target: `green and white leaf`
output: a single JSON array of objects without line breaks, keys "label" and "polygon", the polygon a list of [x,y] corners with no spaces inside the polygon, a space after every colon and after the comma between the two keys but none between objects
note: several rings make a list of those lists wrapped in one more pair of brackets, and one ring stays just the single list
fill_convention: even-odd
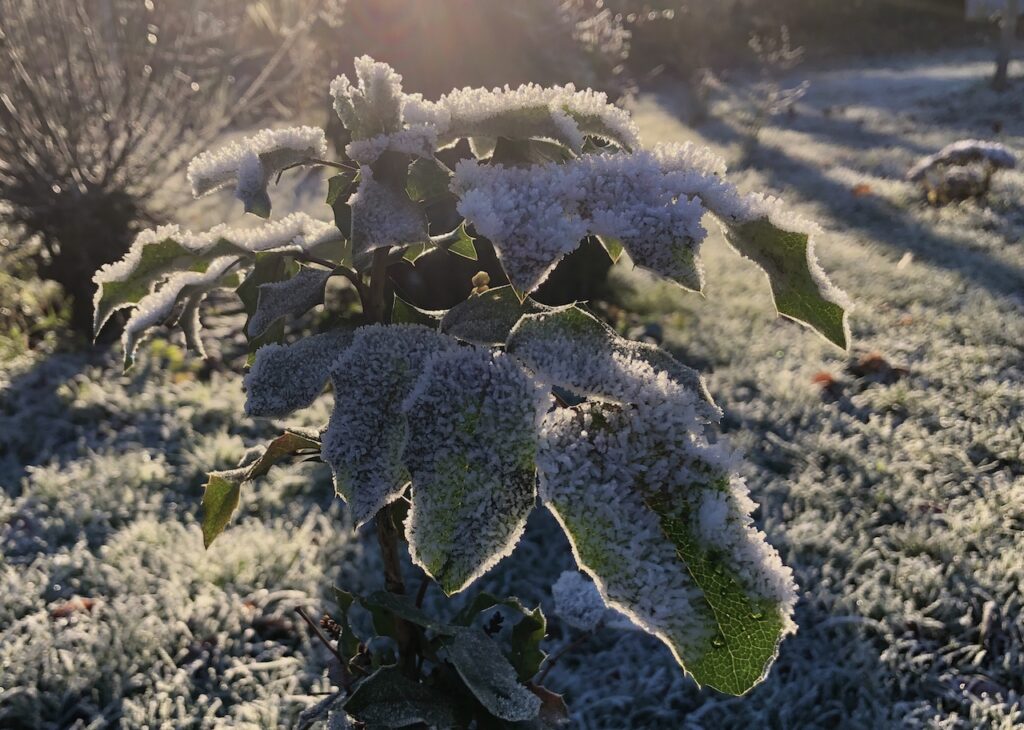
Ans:
[{"label": "green and white leaf", "polygon": [[432,358],[403,406],[410,427],[404,456],[412,478],[412,504],[406,526],[412,560],[434,578],[448,595],[461,591],[514,549],[536,498],[535,460],[537,424],[551,401],[545,389],[530,378],[511,357],[469,346],[446,351]]},{"label": "green and white leaf", "polygon": [[471,628],[459,629],[452,641],[446,643],[448,657],[467,687],[481,704],[495,717],[510,722],[522,722],[536,718],[540,710],[541,700],[524,685],[519,682],[515,669],[503,655],[496,643],[480,630]]},{"label": "green and white leaf", "polygon": [[403,457],[407,436],[407,424],[402,404],[412,390],[428,356],[456,347],[456,341],[426,327],[415,325],[374,325],[358,329],[350,347],[333,365],[331,373],[335,395],[335,404],[329,424],[323,435],[323,458],[333,468],[336,491],[349,503],[357,525],[361,525],[373,517],[379,509],[400,496],[410,478]]},{"label": "green and white leaf", "polygon": [[247,334],[251,339],[260,336],[277,320],[287,317],[298,317],[324,302],[325,288],[334,271],[301,266],[297,274],[287,280],[259,285],[256,311],[249,319],[247,327]]},{"label": "green and white leaf", "polygon": [[403,246],[429,242],[426,216],[418,204],[411,199],[404,189],[397,189],[392,185],[377,181],[369,167],[361,167],[359,189],[351,196],[352,224],[352,254],[357,263],[366,254],[376,249],[391,246]]},{"label": "green and white leaf", "polygon": [[275,418],[283,418],[300,409],[310,406],[323,391],[331,372],[331,367],[342,355],[353,340],[354,330],[338,329],[304,338],[291,345],[267,344],[256,351],[254,362],[244,381],[246,396],[245,411],[248,416]]},{"label": "green and white leaf", "polygon": [[720,415],[698,372],[679,362],[668,353],[652,345],[630,341],[618,335],[607,325],[578,307],[570,306],[549,311],[523,315],[507,339],[507,351],[544,379],[580,396],[622,403],[636,403],[646,398],[652,387],[670,388],[676,397],[683,398],[707,421],[716,421]]},{"label": "green and white leaf", "polygon": [[542,311],[550,308],[529,299],[522,303],[510,285],[491,289],[479,294],[474,294],[448,311],[441,320],[441,331],[464,341],[483,346],[495,346],[504,345],[509,333],[524,314]]},{"label": "green and white leaf", "polygon": [[316,220],[302,213],[296,213],[277,221],[249,229],[234,229],[218,226],[205,233],[193,233],[174,225],[160,227],[140,233],[123,259],[100,269],[92,278],[98,288],[94,298],[94,329],[97,333],[116,310],[135,305],[152,292],[159,282],[170,274],[181,272],[205,273],[214,260],[230,256],[247,260],[260,252],[307,252],[326,243],[341,240],[341,234],[331,223]]},{"label": "green and white leaf", "polygon": [[638,407],[593,403],[552,412],[545,420],[538,459],[542,498],[564,528],[579,566],[592,576],[605,602],[663,641],[697,682],[731,694],[743,694],[763,679],[775,658],[781,639],[795,628],[791,618],[797,592],[790,573],[749,517],[754,507],[742,482],[729,476],[727,453],[708,444],[703,424],[670,399],[652,399]]},{"label": "green and white leaf", "polygon": [[370,728],[394,729],[425,725],[431,728],[452,728],[458,726],[454,702],[435,688],[431,688],[407,678],[397,667],[383,667],[361,682],[343,705],[347,713]]}]

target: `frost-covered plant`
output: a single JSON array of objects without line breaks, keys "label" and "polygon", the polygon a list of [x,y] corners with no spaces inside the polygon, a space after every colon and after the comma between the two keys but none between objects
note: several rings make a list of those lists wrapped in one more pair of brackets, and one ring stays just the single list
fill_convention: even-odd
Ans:
[{"label": "frost-covered plant", "polygon": [[[662,640],[696,682],[740,695],[764,678],[792,624],[796,590],[791,574],[750,517],[755,507],[716,426],[721,415],[699,374],[653,345],[628,341],[580,305],[546,307],[529,296],[588,235],[598,239],[614,261],[627,254],[633,263],[697,292],[705,283],[698,253],[709,221],[717,221],[733,248],[766,271],[778,313],[811,327],[842,348],[849,344],[845,300],[816,263],[812,242],[814,226],[787,213],[774,197],[742,194],[726,180],[724,164],[707,151],[683,144],[641,150],[631,118],[598,93],[568,87],[455,90],[434,102],[404,92],[396,71],[365,56],[356,61],[356,80],[340,77],[331,86],[335,109],[352,137],[343,162],[322,161],[319,136],[308,130],[253,137],[236,146],[197,158],[189,170],[197,193],[232,184],[251,212],[270,215],[266,184],[278,170],[303,163],[337,166],[326,195],[335,221],[321,222],[297,214],[245,231],[220,228],[198,235],[170,226],[141,234],[124,259],[97,272],[96,327],[118,309],[135,308],[124,334],[126,365],[131,363],[141,335],[162,321],[182,321],[189,341],[199,349],[199,306],[210,289],[234,287],[246,308],[251,368],[245,380],[247,416],[282,419],[312,404],[329,382],[334,394],[334,413],[320,431],[289,429],[241,468],[210,474],[203,502],[206,545],[224,531],[246,485],[284,458],[319,456],[333,471],[336,492],[351,506],[355,524],[374,522],[383,557],[385,590],[364,597],[336,591],[340,614],[324,621],[325,641],[337,658],[339,690],[306,717],[348,716],[372,726],[397,727],[417,722],[443,727],[526,722],[531,727],[555,727],[567,717],[560,697],[541,687],[545,618],[514,599],[479,594],[447,621],[427,614],[421,604],[432,579],[448,597],[462,592],[515,548],[538,498],[564,528],[579,566],[604,604]],[[508,283],[477,276],[466,299],[445,312],[423,311],[396,295],[392,274],[423,256],[477,257],[475,236],[492,244]],[[323,302],[325,286],[335,276],[347,279],[362,303],[357,316],[328,315],[320,332],[284,343],[284,326]],[[424,578],[414,599],[405,591],[401,541]],[[376,637],[356,637],[348,617],[354,605],[371,611]],[[517,618],[509,631],[483,613],[497,609]],[[559,587],[560,604],[572,605],[569,581]],[[431,229],[454,218],[459,224],[438,234]]]},{"label": "frost-covered plant", "polygon": [[968,139],[951,143],[934,154],[923,157],[906,173],[907,180],[919,184],[927,195],[929,202],[935,205],[944,205],[951,202],[986,195],[990,189],[992,176],[1000,169],[1013,169],[1016,165],[1016,155],[1007,147],[999,143]]},{"label": "frost-covered plant", "polygon": [[782,76],[803,62],[804,52],[803,47],[794,47],[791,42],[789,28],[783,24],[776,34],[752,34],[749,44],[760,68],[760,80],[752,86],[747,96],[747,109],[743,123],[745,135],[743,146],[744,156],[749,156],[757,146],[762,129],[773,117],[792,112],[796,104],[807,92],[810,82],[804,81],[792,87],[785,87],[781,80]]}]

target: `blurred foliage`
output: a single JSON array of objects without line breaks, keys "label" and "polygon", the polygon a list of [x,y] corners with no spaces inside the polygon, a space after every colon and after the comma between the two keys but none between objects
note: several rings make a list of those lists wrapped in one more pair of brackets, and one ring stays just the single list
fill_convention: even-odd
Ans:
[{"label": "blurred foliage", "polygon": [[58,333],[66,324],[68,312],[60,287],[55,282],[40,282],[35,279],[34,267],[30,259],[31,249],[26,247],[14,249],[11,237],[0,230],[0,363],[8,362],[45,342],[50,345],[54,344]]}]

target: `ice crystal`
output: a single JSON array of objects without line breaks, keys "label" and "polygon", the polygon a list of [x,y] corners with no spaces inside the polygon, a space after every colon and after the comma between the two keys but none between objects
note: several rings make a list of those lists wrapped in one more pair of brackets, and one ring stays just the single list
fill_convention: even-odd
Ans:
[{"label": "ice crystal", "polygon": [[346,75],[341,75],[335,78],[329,87],[335,110],[353,139],[361,140],[395,132],[400,128],[402,105],[402,77],[387,64],[374,61],[371,57],[365,55],[355,59],[354,64],[357,84],[353,85]]},{"label": "ice crystal", "polygon": [[188,167],[187,176],[194,196],[199,197],[234,183],[236,196],[246,204],[246,209],[265,216],[269,211],[269,199],[265,190],[272,176],[287,167],[301,163],[312,158],[324,158],[327,153],[327,144],[323,129],[305,126],[276,130],[263,130],[255,135],[213,151],[204,152],[192,160]]},{"label": "ice crystal", "polygon": [[300,266],[299,272],[290,279],[260,285],[257,308],[249,320],[248,329],[248,337],[258,337],[277,320],[286,316],[298,316],[324,302],[324,288],[333,271]]},{"label": "ice crystal", "polygon": [[412,478],[412,505],[407,525],[411,558],[436,580],[449,595],[460,591],[514,550],[536,499],[535,456],[539,420],[549,406],[550,396],[509,356],[474,347],[461,347],[434,355],[403,406],[409,422],[409,438],[405,456]]},{"label": "ice crystal", "polygon": [[333,468],[336,489],[350,504],[355,521],[359,524],[366,522],[382,507],[399,496],[410,479],[403,458],[408,426],[401,406],[411,391],[428,355],[458,346],[455,341],[428,328],[417,325],[372,325],[357,330],[351,346],[332,364],[331,373],[335,394],[335,403],[328,427],[323,434],[323,458]]},{"label": "ice crystal", "polygon": [[268,344],[258,349],[252,367],[243,382],[246,393],[245,413],[250,416],[282,418],[299,409],[310,406],[322,392],[330,376],[331,366],[351,343],[354,332],[342,329],[306,337],[291,345]]}]

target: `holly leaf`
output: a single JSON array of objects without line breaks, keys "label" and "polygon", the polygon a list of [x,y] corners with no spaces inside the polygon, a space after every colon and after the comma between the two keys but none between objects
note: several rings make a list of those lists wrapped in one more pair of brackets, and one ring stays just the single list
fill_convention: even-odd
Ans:
[{"label": "holly leaf", "polygon": [[736,251],[755,262],[767,274],[778,313],[813,329],[833,343],[844,349],[849,348],[849,334],[846,314],[841,294],[826,278],[814,256],[810,238],[807,233],[785,230],[764,219],[739,223],[725,223],[724,228],[726,238]]},{"label": "holly leaf", "polygon": [[754,525],[749,513],[754,507],[741,480],[731,479],[716,448],[706,445],[703,425],[684,409],[656,401],[640,407],[595,403],[554,411],[546,417],[538,460],[542,498],[567,533],[579,566],[593,577],[605,604],[626,614],[639,626],[661,639],[697,682],[730,694],[742,695],[762,680],[776,657],[781,638],[794,630],[791,615],[797,597],[791,574]]},{"label": "holly leaf", "polygon": [[541,706],[541,700],[518,680],[515,668],[505,658],[495,642],[478,629],[467,628],[459,630],[451,641],[446,642],[448,657],[466,686],[476,698],[491,714],[500,719],[512,722],[527,721],[537,717]]},{"label": "holly leaf", "polygon": [[441,331],[464,341],[479,345],[488,346],[503,345],[511,330],[524,314],[543,311],[550,309],[532,300],[521,301],[511,286],[501,286],[471,296],[448,311],[442,319],[440,325]]},{"label": "holly leaf", "polygon": [[412,478],[412,503],[406,525],[412,559],[438,582],[447,595],[458,593],[514,549],[535,501],[535,478],[536,426],[539,415],[547,409],[550,396],[509,357],[482,349],[461,347],[433,356],[403,407],[410,428],[404,456]]},{"label": "holly leaf", "polygon": [[416,202],[424,202],[429,203],[450,195],[449,186],[452,172],[446,166],[435,158],[416,158],[409,167],[406,189],[409,197]]},{"label": "holly leaf", "polygon": [[298,272],[290,278],[283,281],[259,284],[256,309],[248,320],[247,335],[251,338],[259,337],[277,320],[287,317],[298,317],[324,302],[325,288],[334,271],[301,266]]},{"label": "holly leaf", "polygon": [[435,688],[431,688],[407,678],[396,667],[383,667],[359,684],[344,705],[345,711],[355,719],[373,728],[403,728],[420,725],[438,728],[457,727],[456,714],[453,702]]}]

